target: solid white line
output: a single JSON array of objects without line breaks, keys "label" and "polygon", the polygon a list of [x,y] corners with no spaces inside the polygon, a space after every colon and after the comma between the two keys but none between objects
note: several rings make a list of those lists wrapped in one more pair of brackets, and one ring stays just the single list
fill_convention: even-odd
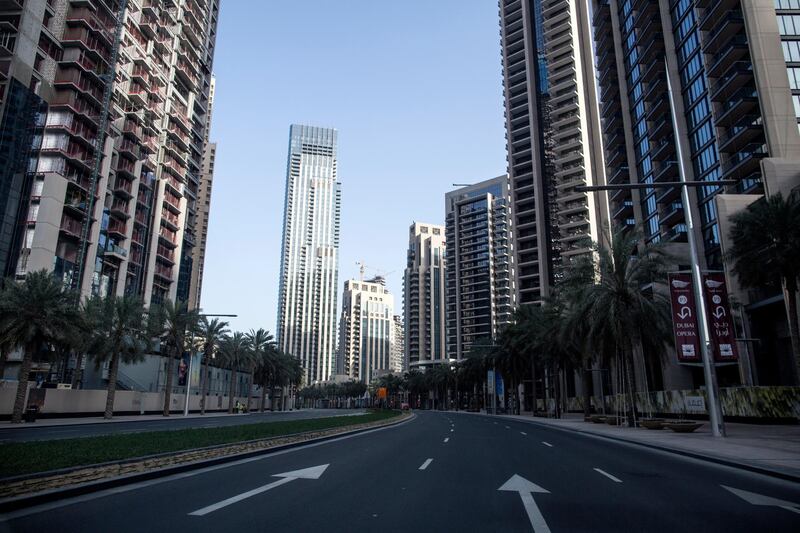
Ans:
[{"label": "solid white line", "polygon": [[445,438],[443,442],[446,443],[449,441],[449,437],[447,438]]},{"label": "solid white line", "polygon": [[189,513],[192,516],[203,516],[212,512],[269,490],[297,479],[298,478],[282,478],[282,479],[246,492],[226,499],[214,504]]},{"label": "solid white line", "polygon": [[542,444],[548,447],[553,447],[553,445],[545,441],[542,441]]},{"label": "solid white line", "polygon": [[430,465],[433,460],[432,458],[428,458],[419,468],[419,470],[424,470]]},{"label": "solid white line", "polygon": [[272,458],[278,456],[328,444],[381,431],[397,428],[416,420],[416,416],[407,420],[391,426],[380,427],[352,435],[346,435],[319,442],[314,442],[288,449],[273,452],[253,457],[245,458],[240,460],[164,477],[135,483],[58,501],[24,509],[0,515],[0,523],[43,512],[73,505],[113,495],[137,490],[162,483],[181,480],[217,470],[233,467],[248,463]]},{"label": "solid white line", "polygon": [[527,433],[526,432],[522,432],[521,430],[520,434],[526,436],[527,436]]},{"label": "solid white line", "polygon": [[617,483],[622,483],[622,480],[598,468],[593,468],[593,470],[608,478]]},{"label": "solid white line", "polygon": [[454,432],[454,429],[451,429],[450,432]]}]

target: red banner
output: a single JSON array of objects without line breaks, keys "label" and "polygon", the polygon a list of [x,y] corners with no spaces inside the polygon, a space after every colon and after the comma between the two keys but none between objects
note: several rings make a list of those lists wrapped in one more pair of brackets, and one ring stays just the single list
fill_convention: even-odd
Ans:
[{"label": "red banner", "polygon": [[710,334],[714,349],[714,357],[716,362],[726,362],[738,360],[738,356],[732,317],[731,315],[724,273],[708,273],[703,275],[703,292],[706,304]]},{"label": "red banner", "polygon": [[701,362],[700,342],[692,278],[690,274],[670,273],[668,278],[669,282],[673,327],[677,357],[679,362]]}]

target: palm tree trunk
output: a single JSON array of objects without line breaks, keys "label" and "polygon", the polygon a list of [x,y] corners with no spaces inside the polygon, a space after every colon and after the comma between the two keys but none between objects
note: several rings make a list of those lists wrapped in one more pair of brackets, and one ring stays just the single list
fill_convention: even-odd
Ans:
[{"label": "palm tree trunk", "polygon": [[274,400],[275,392],[275,388],[274,381],[270,380],[270,389],[269,393],[270,401],[270,412],[274,412],[274,406],[275,402]]},{"label": "palm tree trunk", "polygon": [[201,392],[200,409],[200,414],[205,415],[207,396],[208,386],[209,376],[208,378],[209,355],[204,354],[204,360],[202,368],[201,381],[200,388]]},{"label": "palm tree trunk", "polygon": [[585,368],[583,372],[583,381],[582,386],[583,400],[583,404],[584,417],[586,418],[590,416],[590,408],[591,396],[589,392],[589,384],[592,377],[591,368]]},{"label": "palm tree trunk", "polygon": [[629,400],[628,425],[630,427],[635,427],[636,423],[636,410],[634,386],[632,368],[633,362],[630,354],[630,350],[626,350],[627,353],[624,354],[623,361],[624,369],[626,376]]},{"label": "palm tree trunk", "polygon": [[261,397],[260,408],[260,412],[263,413],[265,408],[266,394],[266,386],[264,383],[261,387]]},{"label": "palm tree trunk", "polygon": [[18,377],[18,383],[13,410],[11,423],[21,423],[28,386],[28,378],[32,364],[33,352],[39,347],[38,343],[34,342],[25,349]]},{"label": "palm tree trunk", "polygon": [[236,374],[236,368],[232,366],[231,371],[231,376],[229,384],[229,394],[228,411],[229,415],[233,413],[233,405],[234,389],[234,385]]},{"label": "palm tree trunk", "polygon": [[104,419],[112,419],[113,415],[114,401],[120,358],[119,353],[115,351],[112,355],[112,357],[109,368],[106,405],[105,408]]},{"label": "palm tree trunk", "polygon": [[4,377],[5,368],[8,354],[8,351],[5,349],[0,347],[0,379],[1,381]]},{"label": "palm tree trunk", "polygon": [[795,361],[796,383],[800,385],[800,332],[798,328],[797,288],[797,281],[793,278],[791,279],[786,279],[784,283],[785,289],[785,300],[787,309],[787,313],[791,344]]},{"label": "palm tree trunk", "polygon": [[254,379],[255,369],[251,365],[251,368],[248,385],[247,392],[247,403],[246,408],[247,412],[250,412],[252,389]]},{"label": "palm tree trunk", "polygon": [[167,358],[166,379],[165,388],[165,392],[163,410],[163,416],[170,416],[170,412],[171,392],[173,380],[173,370],[174,358],[170,353]]},{"label": "palm tree trunk", "polygon": [[72,389],[77,389],[81,382],[82,376],[82,372],[83,360],[84,356],[83,353],[78,353],[76,357],[76,365],[75,370],[72,377],[72,384],[71,382]]}]

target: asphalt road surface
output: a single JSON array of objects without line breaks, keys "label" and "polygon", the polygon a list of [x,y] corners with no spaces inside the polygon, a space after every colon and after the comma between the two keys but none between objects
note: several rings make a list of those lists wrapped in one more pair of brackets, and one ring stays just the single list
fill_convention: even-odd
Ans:
[{"label": "asphalt road surface", "polygon": [[420,412],[416,418],[400,425],[304,447],[44,505],[0,517],[0,532],[135,532],[150,531],[193,532],[341,531],[345,532],[546,531],[692,531],[800,531],[800,485],[668,453],[564,431],[527,422],[467,414]]},{"label": "asphalt road surface", "polygon": [[22,425],[11,427],[7,426],[0,429],[0,443],[39,440],[49,440],[126,433],[173,430],[192,428],[205,428],[282,421],[362,414],[364,410],[305,409],[297,411],[254,413],[239,415],[195,417],[184,417],[174,414],[169,417],[153,419],[64,425],[60,426],[45,426],[39,427]]}]

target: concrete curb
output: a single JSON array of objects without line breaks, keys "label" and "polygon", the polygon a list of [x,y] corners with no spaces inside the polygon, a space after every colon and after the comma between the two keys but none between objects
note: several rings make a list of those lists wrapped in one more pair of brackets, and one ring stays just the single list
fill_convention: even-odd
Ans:
[{"label": "concrete curb", "polygon": [[800,475],[793,474],[749,463],[732,460],[672,447],[645,442],[618,436],[606,435],[578,429],[558,426],[540,422],[533,419],[529,420],[501,415],[482,415],[489,417],[497,416],[509,420],[513,420],[572,433],[640,446],[696,459],[752,472],[794,482],[800,483]]},{"label": "concrete curb", "polygon": [[[173,475],[181,473],[258,456],[265,455],[314,443],[323,442],[346,436],[350,436],[378,429],[383,429],[410,422],[415,419],[416,415],[412,413],[409,417],[400,416],[388,423],[346,431],[325,436],[277,446],[270,448],[191,462],[179,465],[114,477],[66,487],[17,496],[0,500],[0,515],[33,506],[83,495],[94,492],[110,489],[129,484]],[[193,450],[183,450],[179,453],[189,452]]]}]

